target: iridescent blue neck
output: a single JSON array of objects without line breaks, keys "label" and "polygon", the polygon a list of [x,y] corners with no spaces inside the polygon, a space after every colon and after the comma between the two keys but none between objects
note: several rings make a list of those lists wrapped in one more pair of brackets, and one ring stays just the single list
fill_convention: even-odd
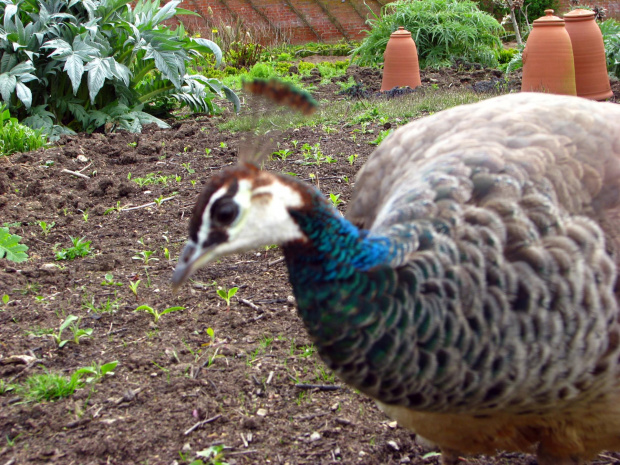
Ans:
[{"label": "iridescent blue neck", "polygon": [[388,238],[368,235],[368,231],[358,229],[317,194],[313,198],[313,204],[309,210],[299,210],[289,212],[309,240],[303,243],[299,242],[283,246],[292,281],[307,282],[311,281],[316,283],[347,279],[356,273],[368,271],[383,264],[387,264],[394,256],[394,246]]}]

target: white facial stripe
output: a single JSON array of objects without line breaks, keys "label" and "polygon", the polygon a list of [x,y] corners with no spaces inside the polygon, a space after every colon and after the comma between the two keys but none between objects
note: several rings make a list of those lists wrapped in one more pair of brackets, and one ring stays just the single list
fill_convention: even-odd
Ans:
[{"label": "white facial stripe", "polygon": [[207,241],[211,229],[210,222],[210,212],[214,203],[229,192],[227,187],[223,187],[212,195],[207,206],[204,210],[201,227],[198,233],[198,242],[194,258],[196,269],[220,257],[233,253],[245,252],[262,246],[274,244],[280,245],[291,241],[304,239],[304,235],[289,214],[288,209],[302,207],[302,196],[291,186],[276,180],[272,183],[264,185],[252,190],[252,181],[245,179],[239,180],[238,189],[233,198],[239,207],[239,216],[226,230],[228,237],[224,243],[216,244],[208,251],[203,250],[201,246]]},{"label": "white facial stripe", "polygon": [[198,238],[197,244],[201,245],[207,240],[210,230],[210,215],[211,209],[213,205],[217,200],[225,195],[228,191],[228,186],[224,186],[214,193],[211,197],[208,204],[204,210],[202,216],[202,220],[200,229],[199,229],[197,238]]}]

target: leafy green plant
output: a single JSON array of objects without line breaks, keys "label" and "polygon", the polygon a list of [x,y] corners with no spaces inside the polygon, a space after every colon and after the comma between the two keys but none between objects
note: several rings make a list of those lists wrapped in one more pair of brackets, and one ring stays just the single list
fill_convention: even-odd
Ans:
[{"label": "leafy green plant", "polygon": [[0,396],[8,393],[14,390],[16,386],[15,384],[6,382],[4,379],[0,379]]},{"label": "leafy green plant", "polygon": [[104,275],[104,279],[101,283],[102,286],[121,286],[124,285],[120,282],[118,282],[114,281],[114,278],[112,273],[107,273]]},{"label": "leafy green plant", "polygon": [[62,334],[68,328],[73,332],[73,341],[77,344],[79,344],[79,339],[83,337],[89,337],[93,331],[91,328],[85,329],[80,329],[79,324],[82,319],[74,315],[69,315],[61,324],[57,332],[51,332],[50,336],[59,348],[61,348],[67,343],[71,341],[71,339],[63,339]]},{"label": "leafy green plant", "polygon": [[75,344],[79,344],[80,339],[84,337],[91,337],[93,330],[92,328],[80,328],[79,325],[81,318],[78,318],[78,320],[73,322],[69,327],[73,334],[73,341]]},{"label": "leafy green plant", "polygon": [[167,308],[160,313],[155,309],[147,305],[142,305],[138,307],[133,311],[144,311],[151,314],[154,318],[154,322],[157,323],[161,316],[173,312],[177,311],[181,311],[185,309],[185,307],[178,306],[172,307]]},{"label": "leafy green plant", "polygon": [[191,166],[191,162],[185,162],[187,163],[182,163],[183,168],[189,173],[187,174],[191,174],[195,173],[195,169],[192,169]]},{"label": "leafy green plant", "polygon": [[215,336],[213,328],[209,327],[205,330],[205,331],[209,337],[210,341],[210,343],[212,346],[215,342]]},{"label": "leafy green plant", "polygon": [[67,126],[72,129],[91,131],[107,123],[131,131],[139,131],[143,124],[154,122],[165,128],[165,123],[148,113],[161,110],[161,102],[175,101],[193,110],[214,114],[220,110],[213,102],[214,97],[227,98],[238,108],[239,102],[234,92],[217,81],[198,74],[187,74],[186,65],[192,54],[213,53],[219,66],[221,51],[215,43],[205,39],[188,37],[182,24],[174,30],[164,23],[177,15],[195,13],[178,7],[181,1],[173,0],[160,7],[160,0],[115,0],[85,1],[63,0],[17,0],[0,4],[0,14],[4,19],[0,45],[0,92],[4,101],[9,102],[11,111],[16,110],[19,120],[34,128],[54,129],[55,133],[67,132],[57,125]]},{"label": "leafy green plant", "polygon": [[284,161],[292,154],[292,151],[288,149],[280,149],[280,150],[273,152],[272,155],[273,156],[277,157]]},{"label": "leafy green plant", "polygon": [[9,155],[16,152],[26,152],[37,149],[46,145],[47,139],[41,130],[36,130],[19,123],[17,119],[11,117],[8,109],[5,104],[0,104],[0,156]]},{"label": "leafy green plant", "polygon": [[78,257],[84,257],[90,254],[91,250],[90,245],[92,241],[86,241],[84,237],[80,238],[70,237],[71,242],[72,240],[72,247],[56,251],[55,256],[55,260],[72,260]]},{"label": "leafy green plant", "polygon": [[137,300],[138,296],[138,287],[141,281],[142,280],[137,280],[135,281],[131,281],[129,282],[129,286],[131,290],[134,294]]},{"label": "leafy green plant", "polygon": [[[197,457],[201,457],[190,464],[191,465],[228,465],[228,462],[223,461],[225,457],[224,446],[222,445],[214,445],[196,453]],[[201,459],[207,459],[207,462],[205,462]]]},{"label": "leafy green plant", "polygon": [[147,251],[149,250],[140,252],[132,257],[133,259],[138,260],[143,260],[144,264],[148,265],[149,261],[152,260],[158,261],[159,260],[155,258],[151,258],[151,255],[155,253],[154,251]]},{"label": "leafy green plant", "polygon": [[343,203],[343,200],[339,198],[341,194],[337,194],[329,193],[329,198],[333,206],[336,207],[340,204]]},{"label": "leafy green plant", "polygon": [[490,15],[480,10],[476,2],[469,0],[452,1],[448,0],[399,0],[385,5],[380,16],[375,15],[366,22],[372,27],[366,38],[353,52],[352,59],[356,64],[376,66],[383,61],[383,54],[391,34],[401,25],[410,32],[418,48],[420,68],[450,66],[454,58],[460,58],[494,67],[498,65],[495,51],[501,47],[500,37],[504,31],[500,24]]},{"label": "leafy green plant", "polygon": [[113,370],[118,366],[118,361],[114,361],[100,365],[95,361],[91,366],[82,368],[77,370],[74,374],[80,377],[85,377],[84,382],[89,383],[94,383],[98,382],[107,375],[111,376],[115,374]]},{"label": "leafy green plant", "polygon": [[614,74],[616,78],[620,79],[620,22],[619,22],[611,18],[599,23],[599,25],[603,38],[606,54],[606,60],[608,72]]},{"label": "leafy green plant", "polygon": [[104,215],[107,215],[115,211],[119,213],[123,210],[124,207],[122,206],[120,201],[117,201],[117,202],[116,206],[111,207],[107,209],[104,211]]},{"label": "leafy green plant", "polygon": [[380,131],[379,135],[372,141],[369,142],[370,145],[380,145],[387,136],[393,132],[392,128],[387,130],[384,130]]},{"label": "leafy green plant", "polygon": [[29,259],[25,252],[28,250],[28,246],[19,243],[21,236],[10,234],[8,227],[0,227],[0,259],[5,258],[10,261],[18,263]]},{"label": "leafy green plant", "polygon": [[228,310],[230,307],[230,301],[233,296],[237,293],[238,289],[238,287],[234,287],[227,290],[225,289],[218,289],[217,291],[217,295],[223,299],[226,303]]}]

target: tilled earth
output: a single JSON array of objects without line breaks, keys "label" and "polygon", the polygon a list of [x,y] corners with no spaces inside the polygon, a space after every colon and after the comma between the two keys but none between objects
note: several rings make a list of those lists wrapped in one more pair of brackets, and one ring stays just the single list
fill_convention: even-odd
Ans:
[{"label": "tilled earth", "polygon": [[[118,133],[69,136],[50,149],[0,158],[0,218],[28,247],[29,260],[21,264],[0,260],[0,297],[7,293],[10,302],[0,305],[0,401],[0,464],[187,464],[210,446],[222,446],[220,464],[273,464],[439,464],[438,454],[421,449],[412,434],[388,420],[369,399],[344,385],[326,369],[313,349],[296,312],[287,274],[277,247],[222,260],[201,271],[175,296],[168,282],[186,237],[187,224],[195,198],[212,173],[236,162],[241,136],[217,130],[217,119],[202,118],[173,122],[171,130],[147,129],[141,134]],[[339,197],[345,210],[355,174],[374,148],[368,144],[384,126],[372,123],[373,133],[350,137],[356,128],[343,126],[338,134],[326,134],[321,128],[292,129],[281,134],[281,147],[293,151],[287,161],[269,160],[264,169],[292,173]],[[81,367],[118,361],[115,371],[95,384],[87,384],[68,397],[50,402],[29,401],[21,390],[6,387],[23,384],[29,376],[49,372],[68,376]],[[423,87],[446,91],[473,86],[482,92],[500,88],[493,70],[424,72]],[[92,328],[92,335],[60,347],[48,334],[70,315],[80,316],[80,328]],[[55,261],[55,251],[71,246],[70,236],[91,241],[92,254],[69,261]],[[531,456],[505,453],[495,458],[479,457],[469,460],[479,464],[535,464]],[[377,92],[381,77],[377,71],[352,67],[350,71],[369,93]],[[335,163],[305,164],[300,147],[319,143],[323,153],[335,159]],[[156,324],[149,313],[134,310],[144,304],[159,311],[179,305],[185,309],[164,315]],[[317,99],[347,98],[335,94],[339,87],[334,84],[318,88]],[[228,305],[215,291],[240,288]],[[603,454],[596,463],[620,463],[615,454]],[[518,88],[518,77],[503,90]],[[352,166],[346,157],[358,154]],[[618,82],[614,84],[616,98],[620,97]],[[140,281],[135,294],[129,286]],[[73,338],[67,328],[62,339]],[[81,178],[64,170],[82,173]]]}]

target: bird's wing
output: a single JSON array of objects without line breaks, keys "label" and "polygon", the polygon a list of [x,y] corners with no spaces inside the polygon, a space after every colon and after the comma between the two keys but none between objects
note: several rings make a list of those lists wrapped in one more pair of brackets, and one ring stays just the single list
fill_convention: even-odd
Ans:
[{"label": "bird's wing", "polygon": [[620,234],[620,105],[596,102],[580,98],[537,93],[520,93],[497,97],[474,104],[460,106],[410,123],[391,135],[373,154],[357,175],[355,191],[346,216],[360,227],[378,232],[396,223],[437,216],[437,200],[445,196],[465,205],[477,205],[482,197],[489,200],[489,194],[495,192],[505,196],[525,197],[528,186],[534,185],[539,191],[547,192],[551,202],[569,215],[583,215],[591,218],[600,224],[606,235],[608,250],[612,248],[619,266]]}]

